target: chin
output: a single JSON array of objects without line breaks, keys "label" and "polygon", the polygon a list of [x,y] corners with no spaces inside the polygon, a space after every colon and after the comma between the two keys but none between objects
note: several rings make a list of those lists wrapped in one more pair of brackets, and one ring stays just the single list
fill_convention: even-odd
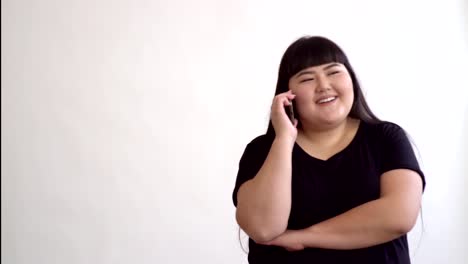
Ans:
[{"label": "chin", "polygon": [[345,120],[346,122],[347,116],[339,116],[337,117],[333,117],[321,119],[319,122],[325,124],[325,125],[336,126],[342,124]]},{"label": "chin", "polygon": [[337,110],[327,112],[329,113],[324,112],[319,115],[310,115],[310,117],[305,120],[304,121],[309,123],[314,126],[318,127],[331,128],[336,127],[342,124],[343,124],[343,122],[347,120],[349,113],[350,112],[343,109],[339,109]]}]

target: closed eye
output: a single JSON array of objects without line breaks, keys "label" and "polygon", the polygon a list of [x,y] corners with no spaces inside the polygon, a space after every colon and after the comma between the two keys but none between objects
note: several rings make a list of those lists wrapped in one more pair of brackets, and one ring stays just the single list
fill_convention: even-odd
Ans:
[{"label": "closed eye", "polygon": [[340,71],[334,71],[328,74],[329,75],[334,75],[340,73]]},{"label": "closed eye", "polygon": [[299,82],[301,83],[309,81],[312,81],[316,79],[313,78],[310,78],[302,80]]}]

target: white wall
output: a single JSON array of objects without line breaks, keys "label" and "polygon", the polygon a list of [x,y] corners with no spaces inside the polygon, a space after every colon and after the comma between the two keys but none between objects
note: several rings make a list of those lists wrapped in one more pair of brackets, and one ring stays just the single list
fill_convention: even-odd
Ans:
[{"label": "white wall", "polygon": [[2,264],[39,263],[246,263],[246,257],[239,245],[231,195],[240,156],[245,146],[253,137],[265,131],[280,58],[286,47],[297,38],[306,34],[327,36],[339,43],[348,54],[367,94],[370,105],[380,117],[398,123],[408,130],[417,144],[428,183],[423,202],[425,232],[421,235],[420,222],[410,236],[414,263],[465,263],[468,258],[468,209],[466,189],[468,185],[468,83],[466,79],[468,66],[468,3],[461,1],[280,1],[243,0],[239,1],[182,1],[4,0],[2,4],[2,55],[1,59],[2,89],[2,171],[1,203],[2,207]]}]

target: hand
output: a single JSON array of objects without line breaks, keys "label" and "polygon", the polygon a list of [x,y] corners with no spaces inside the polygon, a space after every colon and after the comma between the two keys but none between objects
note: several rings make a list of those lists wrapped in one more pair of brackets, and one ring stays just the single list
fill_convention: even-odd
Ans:
[{"label": "hand", "polygon": [[261,244],[266,245],[279,246],[284,248],[289,251],[295,251],[304,250],[305,247],[302,241],[301,242],[300,230],[286,230],[284,233],[272,240]]},{"label": "hand", "polygon": [[297,135],[297,129],[296,127],[298,122],[296,118],[292,124],[284,108],[290,104],[290,100],[294,100],[295,96],[290,90],[287,92],[276,95],[273,101],[271,108],[271,118],[273,126],[275,131],[276,137],[285,137],[295,142]]}]

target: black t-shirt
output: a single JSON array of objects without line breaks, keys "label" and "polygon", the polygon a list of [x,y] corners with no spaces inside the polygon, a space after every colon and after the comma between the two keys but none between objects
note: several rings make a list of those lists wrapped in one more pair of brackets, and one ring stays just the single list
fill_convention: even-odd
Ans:
[{"label": "black t-shirt", "polygon": [[[385,172],[395,169],[408,169],[416,171],[422,177],[424,189],[425,183],[424,176],[419,166],[411,145],[403,129],[394,123],[384,122],[377,124],[372,124],[361,121],[357,133],[349,145],[344,149],[325,161],[313,157],[308,154],[296,143],[293,148],[292,159],[292,202],[289,220],[287,228],[292,230],[303,229],[343,213],[353,208],[380,197],[380,176]],[[280,247],[256,244],[253,240],[249,238],[249,263],[253,264],[264,263],[312,263],[317,264],[324,263],[328,264],[339,263],[387,263],[410,264],[407,237],[405,235],[392,241],[368,248],[353,250],[334,250],[315,248],[307,248],[301,251],[290,252]],[[247,146],[239,162],[239,169],[233,195],[233,204],[237,206],[237,192],[241,184],[254,177],[262,166],[268,154],[274,138],[263,135],[251,141]]]}]

